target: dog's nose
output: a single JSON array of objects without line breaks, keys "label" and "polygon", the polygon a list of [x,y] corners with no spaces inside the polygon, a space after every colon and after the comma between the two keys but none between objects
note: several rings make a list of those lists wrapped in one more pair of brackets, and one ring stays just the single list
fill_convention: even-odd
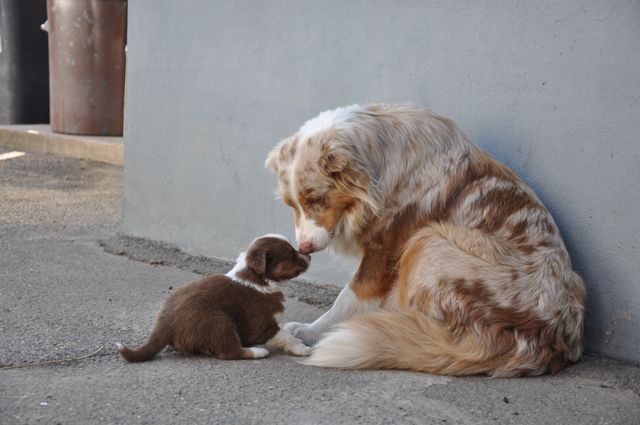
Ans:
[{"label": "dog's nose", "polygon": [[300,253],[305,254],[309,254],[315,251],[313,244],[310,242],[304,242],[299,245],[299,249]]}]

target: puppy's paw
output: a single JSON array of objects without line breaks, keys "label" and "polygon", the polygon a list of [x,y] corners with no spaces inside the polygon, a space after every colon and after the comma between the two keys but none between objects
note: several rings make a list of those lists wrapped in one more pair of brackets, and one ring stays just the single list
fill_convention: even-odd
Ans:
[{"label": "puppy's paw", "polygon": [[258,347],[251,347],[247,349],[253,354],[253,358],[255,359],[259,359],[267,357],[269,355],[269,351],[267,349]]},{"label": "puppy's paw", "polygon": [[288,322],[282,327],[284,330],[303,342],[306,346],[313,346],[319,339],[320,335],[313,328],[310,324],[303,323],[297,322]]}]

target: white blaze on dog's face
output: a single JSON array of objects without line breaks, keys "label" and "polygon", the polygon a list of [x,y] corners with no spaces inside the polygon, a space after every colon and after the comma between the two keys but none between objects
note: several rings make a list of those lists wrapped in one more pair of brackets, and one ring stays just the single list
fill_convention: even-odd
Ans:
[{"label": "white blaze on dog's face", "polygon": [[[363,186],[368,186],[368,180],[362,182],[364,174],[358,172],[352,165],[350,154],[339,141],[338,133],[329,121],[318,124],[311,120],[297,133],[277,145],[268,156],[266,165],[276,172],[279,186],[279,194],[285,203],[294,209],[294,218],[296,237],[301,251],[307,253],[323,250],[330,244],[333,238],[343,230],[346,216],[356,211],[361,202],[357,195],[363,193]],[[310,122],[314,128],[312,132],[308,127]]]}]

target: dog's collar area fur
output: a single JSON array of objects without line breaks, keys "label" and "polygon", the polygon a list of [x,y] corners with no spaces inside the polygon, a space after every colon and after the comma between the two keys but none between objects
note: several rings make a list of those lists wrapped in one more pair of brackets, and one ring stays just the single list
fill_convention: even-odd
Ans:
[{"label": "dog's collar area fur", "polygon": [[270,280],[259,277],[253,270],[249,269],[246,263],[246,256],[245,252],[241,252],[236,261],[236,263],[232,269],[224,275],[237,283],[251,288],[262,293],[271,294],[280,291],[275,282]]}]

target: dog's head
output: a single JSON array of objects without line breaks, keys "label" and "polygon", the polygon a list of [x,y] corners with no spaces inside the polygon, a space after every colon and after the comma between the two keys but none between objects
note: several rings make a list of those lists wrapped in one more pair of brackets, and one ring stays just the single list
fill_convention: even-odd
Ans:
[{"label": "dog's head", "polygon": [[246,252],[245,259],[247,267],[259,275],[269,280],[279,282],[291,279],[305,272],[309,266],[310,262],[310,255],[297,252],[284,236],[273,234],[268,234],[254,240]]},{"label": "dog's head", "polygon": [[371,177],[365,166],[358,159],[353,144],[349,142],[349,133],[335,126],[329,125],[320,128],[308,129],[313,120],[307,122],[297,133],[279,143],[268,155],[265,165],[275,172],[278,180],[278,196],[294,210],[295,233],[301,252],[308,253],[323,250],[338,236],[342,236],[346,233],[357,233],[364,224],[366,213],[375,210],[375,203],[370,194]]}]

